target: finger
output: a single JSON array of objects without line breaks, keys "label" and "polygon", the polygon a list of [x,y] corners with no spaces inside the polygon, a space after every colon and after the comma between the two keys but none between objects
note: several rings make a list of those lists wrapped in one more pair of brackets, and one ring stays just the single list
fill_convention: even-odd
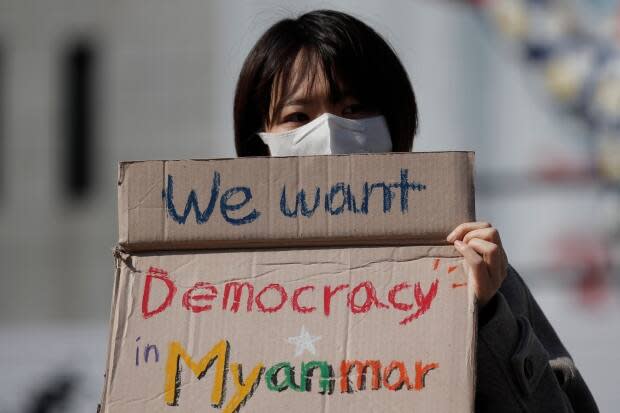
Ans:
[{"label": "finger", "polygon": [[465,234],[462,241],[468,244],[470,239],[477,238],[485,240],[496,244],[501,245],[501,241],[499,233],[495,227],[486,227],[488,228],[476,229],[471,231]]},{"label": "finger", "polygon": [[505,277],[506,271],[506,261],[504,258],[503,250],[496,244],[477,238],[475,238],[470,240],[468,245],[474,249],[477,253],[481,254],[489,270],[490,277],[494,280],[494,284],[501,285]]},{"label": "finger", "polygon": [[477,229],[486,228],[491,227],[491,224],[487,222],[469,222],[458,225],[447,237],[447,242],[453,242],[458,239],[462,240],[464,235],[468,232]]},{"label": "finger", "polygon": [[470,246],[466,244],[461,241],[457,240],[454,245],[458,251],[462,254],[466,261],[474,271],[479,271],[486,270],[486,266],[483,257],[479,254]]},{"label": "finger", "polygon": [[454,245],[460,253],[464,256],[466,265],[470,268],[469,274],[469,278],[471,281],[477,298],[480,303],[484,305],[490,298],[495,290],[492,285],[492,282],[485,263],[483,259],[472,247],[457,240]]}]

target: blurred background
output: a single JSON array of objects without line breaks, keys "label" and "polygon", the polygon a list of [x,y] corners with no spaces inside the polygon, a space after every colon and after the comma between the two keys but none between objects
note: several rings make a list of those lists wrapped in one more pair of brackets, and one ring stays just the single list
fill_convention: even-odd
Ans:
[{"label": "blurred background", "polygon": [[492,222],[499,230],[511,264],[520,272],[571,354],[603,412],[616,411],[620,398],[615,381],[620,362],[620,125],[620,0],[455,0],[332,1],[186,0],[180,1],[0,0],[0,389],[0,412],[94,412],[102,390],[113,276],[112,250],[116,237],[116,173],[119,160],[234,157],[232,115],[234,87],[242,62],[259,35],[277,20],[322,7],[347,11],[370,25],[390,42],[407,68],[420,105],[421,130],[414,143],[414,151],[474,150],[476,154],[477,217]]}]

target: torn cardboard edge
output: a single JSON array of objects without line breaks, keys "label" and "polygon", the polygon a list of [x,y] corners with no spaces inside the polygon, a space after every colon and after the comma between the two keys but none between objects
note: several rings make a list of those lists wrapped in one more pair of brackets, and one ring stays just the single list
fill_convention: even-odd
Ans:
[{"label": "torn cardboard edge", "polygon": [[128,251],[173,250],[288,246],[397,245],[405,243],[446,245],[445,237],[459,223],[475,220],[473,169],[474,152],[427,152],[289,157],[258,157],[227,159],[122,162],[119,168],[118,190],[119,244]]}]

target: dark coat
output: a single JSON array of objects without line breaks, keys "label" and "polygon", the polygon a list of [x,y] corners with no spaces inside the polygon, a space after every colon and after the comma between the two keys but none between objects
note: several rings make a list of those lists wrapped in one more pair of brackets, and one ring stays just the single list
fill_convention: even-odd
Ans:
[{"label": "dark coat", "polygon": [[599,411],[591,394],[570,356],[519,274],[510,265],[507,277],[494,297],[480,312],[478,318],[476,412],[508,413],[513,412],[565,412],[586,413]]}]

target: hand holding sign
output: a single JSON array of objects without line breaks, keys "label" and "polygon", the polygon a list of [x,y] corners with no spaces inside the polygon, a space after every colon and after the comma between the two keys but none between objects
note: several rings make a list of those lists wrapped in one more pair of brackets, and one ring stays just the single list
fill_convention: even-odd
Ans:
[{"label": "hand holding sign", "polygon": [[464,256],[467,270],[471,274],[477,299],[481,307],[488,303],[500,287],[506,277],[508,263],[506,255],[501,243],[499,232],[488,222],[468,222],[458,226],[448,235],[447,240],[454,243],[457,250]]}]

